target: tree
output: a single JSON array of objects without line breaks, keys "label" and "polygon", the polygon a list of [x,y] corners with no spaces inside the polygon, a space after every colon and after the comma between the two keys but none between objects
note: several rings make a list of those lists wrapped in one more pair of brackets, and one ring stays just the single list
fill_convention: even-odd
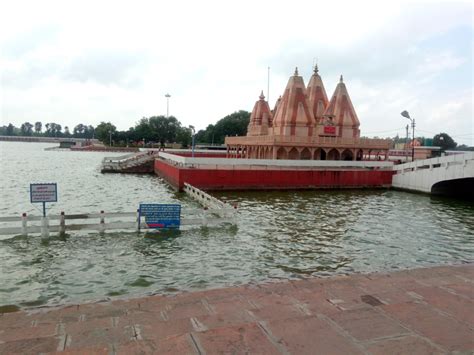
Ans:
[{"label": "tree", "polygon": [[113,137],[116,131],[116,127],[112,123],[108,122],[107,123],[102,121],[95,129],[95,134],[98,139],[105,144],[110,144]]},{"label": "tree", "polygon": [[33,125],[31,123],[27,122],[26,122],[22,124],[20,130],[22,135],[29,136],[31,136],[33,131]]},{"label": "tree", "polygon": [[89,126],[85,126],[84,131],[84,138],[91,139],[95,137],[95,128],[91,125],[87,125]]},{"label": "tree", "polygon": [[177,135],[179,130],[181,126],[180,122],[173,116],[166,117],[164,116],[155,116],[148,119],[149,125],[152,135],[152,140],[156,141],[163,145],[167,142],[176,142]]},{"label": "tree", "polygon": [[82,124],[77,124],[73,129],[73,136],[77,138],[82,138],[84,137],[84,133],[86,128],[86,126]]},{"label": "tree", "polygon": [[442,133],[435,135],[433,138],[433,146],[436,146],[441,147],[442,150],[446,150],[455,149],[457,145],[457,143],[446,133]]},{"label": "tree", "polygon": [[10,122],[6,129],[6,135],[9,136],[13,136],[14,134],[15,128]]},{"label": "tree", "polygon": [[192,137],[192,132],[191,128],[184,127],[180,127],[178,130],[177,136],[176,138],[176,142],[181,144],[182,146],[186,148],[191,145]]},{"label": "tree", "polygon": [[38,122],[35,122],[34,129],[35,129],[35,133],[39,135],[41,133],[42,129],[42,123],[40,121],[36,121]]},{"label": "tree", "polygon": [[56,137],[61,136],[61,134],[62,126],[59,124],[53,122],[45,124],[45,129],[46,127],[45,135],[49,137]]},{"label": "tree", "polygon": [[199,131],[196,138],[202,143],[212,143],[223,144],[226,136],[242,136],[246,135],[250,117],[250,112],[241,110],[228,115],[220,120],[214,125],[209,125],[203,133],[203,131]]}]

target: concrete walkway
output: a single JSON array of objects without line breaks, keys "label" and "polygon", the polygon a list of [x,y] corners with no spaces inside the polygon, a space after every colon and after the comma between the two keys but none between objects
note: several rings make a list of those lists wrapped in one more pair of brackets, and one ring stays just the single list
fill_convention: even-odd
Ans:
[{"label": "concrete walkway", "polygon": [[237,287],[182,294],[171,297],[158,296],[101,303],[70,306],[46,311],[8,313],[0,316],[0,354],[20,353],[103,354],[144,354],[153,353],[188,354],[241,353],[264,354],[325,354],[470,353],[474,352],[474,264],[456,266],[446,266],[382,274],[356,275],[321,278]]}]

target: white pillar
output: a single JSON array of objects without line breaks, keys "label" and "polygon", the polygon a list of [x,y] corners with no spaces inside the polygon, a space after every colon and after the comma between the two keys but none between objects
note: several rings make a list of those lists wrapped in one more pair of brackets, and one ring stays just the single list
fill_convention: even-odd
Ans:
[{"label": "white pillar", "polygon": [[49,237],[49,221],[47,217],[42,217],[41,222],[41,236],[44,237]]},{"label": "white pillar", "polygon": [[28,237],[27,236],[27,214],[25,213],[23,213],[21,219],[22,225],[21,232],[22,236]]}]

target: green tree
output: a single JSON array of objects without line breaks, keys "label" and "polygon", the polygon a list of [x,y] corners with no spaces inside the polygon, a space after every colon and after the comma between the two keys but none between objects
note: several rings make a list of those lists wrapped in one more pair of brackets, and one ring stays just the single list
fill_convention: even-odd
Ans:
[{"label": "green tree", "polygon": [[457,145],[457,143],[446,133],[442,133],[435,135],[433,138],[433,146],[436,146],[441,147],[442,150],[446,150],[455,149]]},{"label": "green tree", "polygon": [[13,126],[10,122],[6,128],[6,134],[7,136],[11,136],[15,135],[15,126]]},{"label": "green tree", "polygon": [[91,139],[95,138],[95,128],[91,125],[86,125],[88,126],[84,126],[84,138]]},{"label": "green tree", "polygon": [[192,137],[192,132],[191,128],[185,127],[180,127],[178,130],[177,136],[176,138],[176,142],[181,144],[183,146],[182,147],[186,148],[191,145]]},{"label": "green tree", "polygon": [[49,137],[57,137],[62,135],[61,130],[62,130],[62,126],[59,124],[53,122],[45,124],[45,129],[46,127],[45,135]]},{"label": "green tree", "polygon": [[173,116],[166,117],[164,116],[154,116],[149,118],[149,126],[152,133],[152,140],[158,142],[162,145],[168,142],[170,143],[175,142],[181,125],[179,121]]},{"label": "green tree", "polygon": [[84,134],[85,132],[86,126],[82,124],[77,124],[73,129],[73,136],[77,138],[84,138]]},{"label": "green tree", "polygon": [[214,125],[210,125],[203,131],[199,131],[196,137],[197,141],[204,143],[212,143],[223,144],[226,136],[242,136],[246,135],[250,117],[250,112],[241,110],[228,115],[220,120]]},{"label": "green tree", "polygon": [[38,122],[35,122],[34,128],[35,132],[37,135],[41,134],[42,128],[42,123],[40,121],[36,121]]},{"label": "green tree", "polygon": [[95,135],[99,140],[105,144],[110,144],[112,140],[113,142],[114,135],[116,131],[116,126],[109,122],[101,122],[95,129]]},{"label": "green tree", "polygon": [[22,124],[20,128],[21,134],[25,136],[31,136],[33,132],[33,126],[30,122],[26,122]]}]

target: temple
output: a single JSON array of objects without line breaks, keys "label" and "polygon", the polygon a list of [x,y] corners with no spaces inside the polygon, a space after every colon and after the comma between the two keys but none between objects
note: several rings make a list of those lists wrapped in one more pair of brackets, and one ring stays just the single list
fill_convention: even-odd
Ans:
[{"label": "temple", "polygon": [[226,137],[227,157],[232,158],[309,160],[387,160],[390,144],[390,140],[378,139],[360,138],[360,123],[342,77],[329,101],[316,64],[307,88],[296,67],[294,75],[290,77],[284,93],[277,101],[272,112],[262,92],[252,111],[246,136],[238,137]]}]

